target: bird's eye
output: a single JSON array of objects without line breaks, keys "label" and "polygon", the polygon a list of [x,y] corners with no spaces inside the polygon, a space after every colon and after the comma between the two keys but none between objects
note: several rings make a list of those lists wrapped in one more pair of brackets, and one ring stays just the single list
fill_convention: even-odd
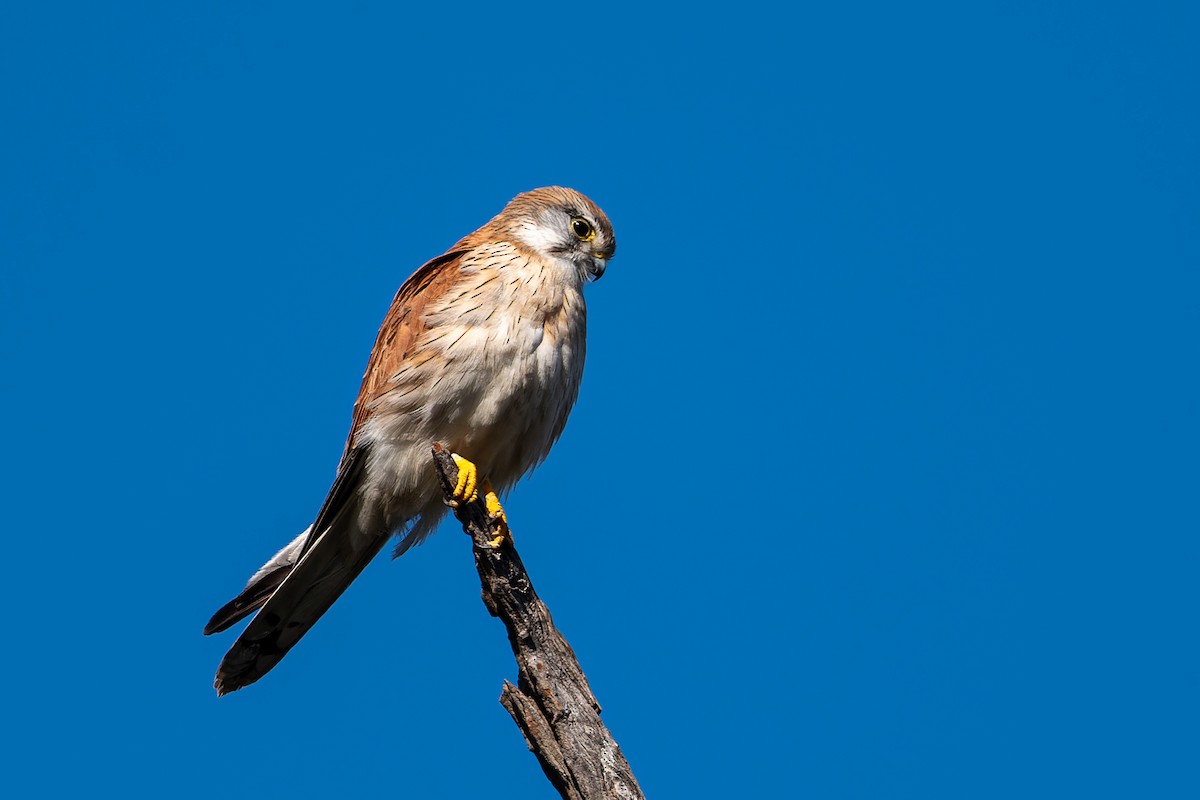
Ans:
[{"label": "bird's eye", "polygon": [[574,217],[571,222],[571,227],[574,234],[580,239],[585,241],[590,240],[596,235],[592,225],[586,220],[580,217]]}]

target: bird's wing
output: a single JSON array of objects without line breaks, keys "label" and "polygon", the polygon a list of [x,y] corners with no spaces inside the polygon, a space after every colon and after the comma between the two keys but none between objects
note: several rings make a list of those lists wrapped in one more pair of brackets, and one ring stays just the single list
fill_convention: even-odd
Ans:
[{"label": "bird's wing", "polygon": [[322,532],[330,528],[333,521],[351,500],[359,484],[366,461],[366,448],[360,448],[347,454],[314,523],[280,551],[251,577],[246,586],[236,597],[216,612],[205,627],[204,634],[208,635],[223,631],[255,611],[265,603],[288,576],[297,563],[308,551],[316,538],[311,535],[312,531]]},{"label": "bird's wing", "polygon": [[390,380],[407,360],[413,357],[417,341],[425,329],[425,308],[431,301],[441,297],[460,277],[459,262],[469,249],[459,246],[427,262],[405,281],[398,291],[382,323],[368,362],[354,408],[352,422],[342,458],[343,465],[352,451],[359,433],[371,416],[374,404],[390,387]]},{"label": "bird's wing", "polygon": [[359,531],[357,527],[359,490],[370,456],[368,443],[357,443],[358,433],[372,415],[374,401],[387,392],[391,378],[413,354],[418,339],[425,327],[424,308],[460,280],[459,261],[468,250],[459,247],[422,265],[400,288],[384,321],[371,354],[356,403],[350,435],[334,483],[313,525],[256,573],[242,593],[215,614],[204,632],[223,630],[261,606],[259,611],[221,661],[214,684],[221,695],[248,685],[265,675],[327,610],[387,542],[389,532]]}]

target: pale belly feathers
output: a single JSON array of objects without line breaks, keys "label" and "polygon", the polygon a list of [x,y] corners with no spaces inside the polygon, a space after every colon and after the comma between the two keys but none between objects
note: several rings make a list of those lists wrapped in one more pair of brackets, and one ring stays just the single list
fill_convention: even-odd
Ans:
[{"label": "pale belly feathers", "polygon": [[534,263],[522,255],[507,261],[502,269],[481,269],[466,259],[463,283],[428,311],[429,328],[422,335],[418,357],[410,360],[391,380],[395,387],[379,399],[377,410],[364,428],[360,440],[371,444],[371,457],[360,503],[362,530],[390,534],[409,524],[414,524],[405,547],[425,537],[446,511],[431,463],[430,448],[435,441],[473,462],[501,493],[544,459],[562,431],[579,391],[585,356],[586,313],[580,279],[564,265]]}]

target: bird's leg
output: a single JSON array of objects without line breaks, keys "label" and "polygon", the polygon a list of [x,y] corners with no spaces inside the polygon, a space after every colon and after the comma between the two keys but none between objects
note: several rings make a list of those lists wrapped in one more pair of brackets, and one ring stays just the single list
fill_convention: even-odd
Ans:
[{"label": "bird's leg", "polygon": [[452,452],[451,456],[458,468],[457,483],[452,493],[453,499],[450,505],[457,507],[462,504],[470,503],[477,499],[478,470],[474,463]]},{"label": "bird's leg", "polygon": [[[478,497],[480,485],[477,465],[453,452],[451,456],[458,468],[458,478],[452,494],[451,506],[458,507],[463,504],[474,502]],[[485,478],[482,483],[486,508],[490,519],[496,522],[497,536],[488,543],[493,548],[499,548],[507,538],[511,541],[512,534],[507,522],[507,518],[497,495],[489,481]]]},{"label": "bird's leg", "polygon": [[505,540],[512,541],[512,533],[507,521],[506,515],[495,492],[490,483],[485,479],[483,485],[486,507],[490,518],[496,522],[497,536],[488,543],[494,549],[499,548]]}]

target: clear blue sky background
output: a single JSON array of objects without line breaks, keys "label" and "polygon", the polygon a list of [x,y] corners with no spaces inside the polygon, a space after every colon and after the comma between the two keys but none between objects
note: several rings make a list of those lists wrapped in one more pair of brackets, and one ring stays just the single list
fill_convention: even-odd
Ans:
[{"label": "clear blue sky background", "polygon": [[783,5],[523,4],[445,10],[397,3],[38,3],[8,2],[0,16],[0,408],[3,414],[3,753],[5,796],[76,796],[120,788],[127,797],[554,797],[496,697],[515,670],[501,626],[484,613],[466,539],[451,526],[399,562],[378,561],[267,680],[218,701],[210,678],[231,637],[201,638],[201,625],[269,554],[310,522],[332,477],[372,337],[395,289],[414,268],[496,213],[515,192],[557,182],[589,193],[614,219],[621,251],[590,295],[589,361],[581,399],[559,447],[508,502],[524,558],[579,657],[643,786],[654,798],[1200,797],[1198,417],[1200,406],[1200,24],[1194,4],[1055,2]]}]

